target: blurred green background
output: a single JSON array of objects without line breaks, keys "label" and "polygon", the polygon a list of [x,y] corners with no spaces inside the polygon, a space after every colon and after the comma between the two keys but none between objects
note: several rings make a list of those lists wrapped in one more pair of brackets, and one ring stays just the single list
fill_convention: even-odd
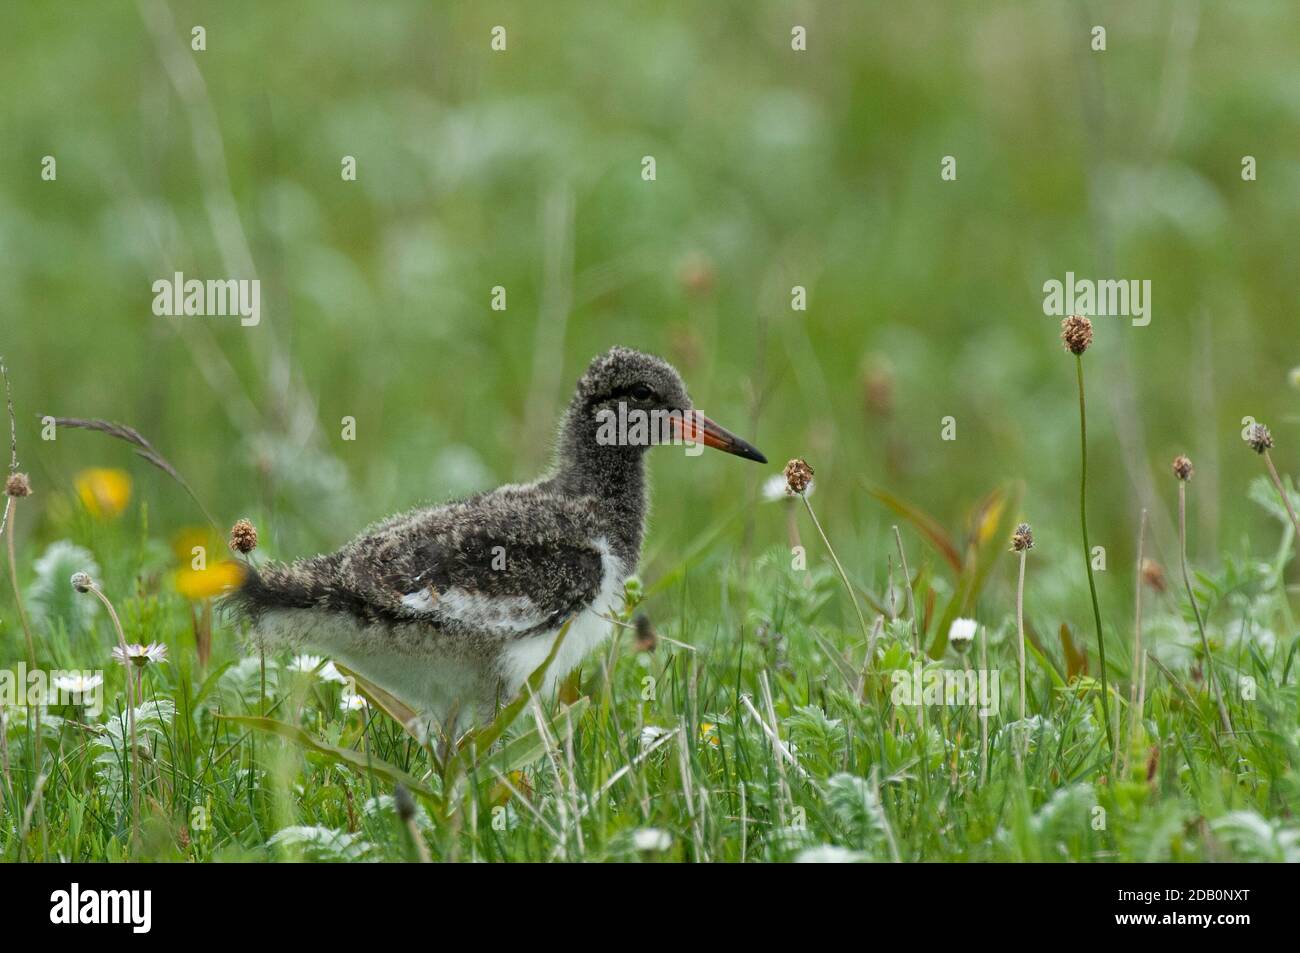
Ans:
[{"label": "blurred green background", "polygon": [[[252,515],[269,555],[285,557],[337,546],[375,517],[537,473],[572,383],[590,358],[613,343],[643,348],[676,362],[701,409],[762,447],[774,466],[659,450],[647,577],[679,562],[706,530],[725,519],[721,533],[693,559],[719,561],[786,540],[781,507],[759,503],[758,486],[790,456],[805,455],[818,471],[814,503],[852,576],[878,589],[886,574],[893,518],[865,489],[883,485],[956,529],[976,498],[1008,479],[1023,484],[1021,513],[1035,524],[1040,586],[1082,621],[1086,595],[1077,563],[1077,412],[1073,363],[1043,307],[1043,282],[1075,275],[1152,281],[1151,325],[1100,317],[1089,355],[1092,540],[1109,551],[1101,601],[1112,622],[1125,620],[1139,508],[1151,506],[1156,554],[1174,560],[1172,456],[1183,450],[1195,459],[1191,550],[1206,563],[1279,526],[1244,496],[1261,463],[1240,444],[1243,415],[1272,424],[1283,470],[1299,463],[1295,238],[1300,201],[1300,6],[1281,0],[1246,4],[1005,2],[926,4],[823,2],[577,3],[144,3],[5,4],[0,32],[0,294],[22,462],[36,490],[19,523],[20,550],[70,532],[76,473],[91,465],[128,468],[154,533],[166,536],[202,518],[175,485],[103,436],[66,430],[42,443],[38,414],[104,417],[137,426],[184,475],[221,522]],[[188,278],[260,277],[263,321],[153,315],[151,282],[181,270]],[[790,310],[791,286],[807,287],[807,312]],[[1107,27],[1107,51],[1090,50],[1092,25]],[[1241,180],[1242,156],[1256,156],[1259,181]],[[807,52],[791,50],[792,26],[807,27]],[[957,181],[940,180],[943,156],[957,157]],[[341,180],[342,156],[357,157],[357,181]],[[507,28],[507,51],[489,49],[493,26]],[[57,181],[41,181],[44,155],[57,157]],[[190,51],[192,26],[206,28],[206,51]],[[1011,565],[991,594],[1003,612]],[[489,308],[496,285],[508,289],[507,311]],[[956,417],[957,440],[939,439],[944,416]],[[656,157],[657,181],[641,180],[644,155]],[[356,441],[340,439],[342,417],[356,418]]]}]

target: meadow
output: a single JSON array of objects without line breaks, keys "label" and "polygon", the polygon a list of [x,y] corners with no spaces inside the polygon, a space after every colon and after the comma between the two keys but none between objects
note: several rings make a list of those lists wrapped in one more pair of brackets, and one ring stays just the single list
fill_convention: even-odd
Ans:
[{"label": "meadow", "polygon": [[[1300,861],[1300,715],[1295,553],[1300,390],[1291,245],[1300,197],[1296,6],[963,1],[898,10],[865,3],[465,4],[219,4],[143,0],[69,12],[32,4],[6,9],[0,73],[0,296],[13,466],[0,554],[0,673],[85,672],[87,696],[42,708],[0,698],[0,857],[7,861],[454,860],[469,861]],[[459,749],[417,737],[322,658],[259,654],[215,605],[242,565],[329,551],[384,515],[534,476],[547,466],[557,417],[586,362],[614,343],[661,354],[680,370],[697,405],[766,452],[768,467],[665,448],[651,454],[654,506],[642,561],[614,635],[552,698],[524,699]],[[1144,315],[1095,315],[1087,352],[1071,355],[1044,292],[1068,278],[1149,282]],[[260,320],[154,312],[154,283],[176,275],[260,280]],[[1080,366],[1087,386],[1087,547],[1081,525]],[[148,442],[140,445],[56,419],[120,421]],[[790,494],[782,466],[796,458],[815,470],[811,492]],[[232,552],[228,532],[240,517],[257,527],[256,549]]]}]

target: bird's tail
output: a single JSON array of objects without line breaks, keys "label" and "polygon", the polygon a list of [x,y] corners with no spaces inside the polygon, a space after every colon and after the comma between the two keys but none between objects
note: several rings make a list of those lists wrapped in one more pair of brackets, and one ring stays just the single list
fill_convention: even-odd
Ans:
[{"label": "bird's tail", "polygon": [[269,611],[319,608],[328,604],[332,590],[335,565],[331,556],[322,556],[286,564],[270,564],[258,569],[248,567],[240,586],[222,600],[220,611],[256,626]]}]

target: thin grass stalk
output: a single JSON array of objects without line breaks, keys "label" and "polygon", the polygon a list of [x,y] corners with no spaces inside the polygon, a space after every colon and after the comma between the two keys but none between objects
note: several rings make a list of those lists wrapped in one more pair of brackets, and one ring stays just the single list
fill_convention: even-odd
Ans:
[{"label": "thin grass stalk", "polygon": [[1297,545],[1300,545],[1300,521],[1290,501],[1289,495],[1286,491],[1272,460],[1268,449],[1264,449],[1262,453],[1271,479],[1278,493],[1289,516],[1296,534]]},{"label": "thin grass stalk", "polygon": [[[15,548],[17,497],[6,496],[6,508],[7,524],[0,531],[7,529],[6,549],[10,581],[20,621],[24,634],[29,670],[34,671],[37,666],[33,637],[19,586],[16,570]],[[34,768],[37,775],[41,773],[43,755],[42,706],[38,704],[35,708]],[[38,822],[44,839],[44,806],[41,802]],[[7,738],[5,748],[6,776],[8,773]],[[5,382],[7,387],[8,380],[6,375]]]},{"label": "thin grass stalk", "polygon": [[1138,710],[1140,718],[1145,722],[1145,704],[1147,684],[1147,665],[1149,652],[1144,650],[1141,661],[1141,668],[1139,684],[1138,703]]},{"label": "thin grass stalk", "polygon": [[740,860],[742,864],[746,861],[748,824],[747,808],[746,787],[743,781],[738,783],[738,786],[741,837]]},{"label": "thin grass stalk", "polygon": [[[771,723],[772,740],[785,754],[804,780],[811,781],[809,774],[798,762],[780,738],[780,725],[775,710],[774,699],[766,669],[759,672],[759,679],[764,706]],[[778,774],[785,801],[793,807],[793,796],[783,762],[777,758]],[[785,825],[784,810],[782,811],[782,824]]]},{"label": "thin grass stalk", "polygon": [[687,749],[689,733],[687,721],[683,718],[680,723],[680,730],[676,745],[678,753],[680,779],[682,786],[683,803],[686,809],[691,832],[694,851],[694,859],[698,862],[707,862],[707,854],[699,815],[696,809],[691,770],[690,757]]},{"label": "thin grass stalk", "polygon": [[1020,551],[1016,603],[1016,611],[1018,638],[1019,720],[1024,723],[1026,716],[1026,667],[1025,634],[1023,616],[1024,588],[1027,554],[1027,549]]},{"label": "thin grass stalk", "polygon": [[135,710],[136,700],[136,684],[134,678],[134,664],[131,659],[121,624],[113,605],[99,588],[97,583],[92,583],[88,588],[100,601],[105,607],[109,614],[119,640],[126,677],[129,740],[131,751],[130,764],[131,786],[131,811],[133,835],[138,836],[139,824],[140,783]]},{"label": "thin grass stalk", "polygon": [[16,512],[18,508],[16,498],[8,497],[10,512],[10,518],[6,540],[6,547],[10,580],[21,626],[23,630],[29,665],[33,670],[36,666],[36,658],[34,648],[34,642],[17,578],[14,540],[16,527]]},{"label": "thin grass stalk", "polygon": [[573,744],[574,729],[570,712],[566,708],[565,713],[565,734],[564,745],[574,830],[576,839],[579,857],[585,856],[585,844],[581,821],[582,814],[576,776],[576,762]]},{"label": "thin grass stalk", "polygon": [[[15,476],[18,472],[19,464],[17,452],[16,417],[12,396],[12,390],[7,367],[2,356],[0,356],[0,378],[3,382],[5,391],[5,404],[10,427],[10,457],[9,474]],[[11,512],[16,502],[16,498],[8,494],[6,485],[5,505],[3,513],[0,517],[0,535],[4,534]]]},{"label": "thin grass stalk", "polygon": [[6,795],[12,796],[15,791],[13,783],[7,739],[7,722],[2,705],[0,707],[0,770],[2,770],[6,785]]},{"label": "thin grass stalk", "polygon": [[507,774],[497,774],[496,781],[505,787],[515,802],[529,812],[556,845],[553,850],[552,859],[561,858],[564,853],[564,835],[552,826],[527,797],[512,784]]},{"label": "thin grass stalk", "polygon": [[30,832],[32,820],[39,805],[43,808],[43,790],[50,776],[48,773],[40,773],[35,783],[32,795],[24,812],[18,833],[19,851]]},{"label": "thin grass stalk", "polygon": [[1217,679],[1210,648],[1197,601],[1194,595],[1187,564],[1186,549],[1186,482],[1179,481],[1179,532],[1181,573],[1188,598],[1191,604],[1198,630],[1205,659],[1206,676],[1210,683],[1225,730],[1230,735],[1233,731],[1227,709],[1223,699],[1221,688]]},{"label": "thin grass stalk", "polygon": [[[980,782],[981,788],[986,784],[988,772],[988,715],[981,712],[977,706],[977,716],[980,722],[981,730],[981,759]],[[985,679],[989,678],[988,669],[987,626],[982,626],[980,633],[981,670]],[[1021,584],[1023,588],[1024,552],[1021,552]],[[1022,689],[1022,719],[1023,717],[1023,687]],[[1023,657],[1022,659],[1022,687],[1023,685]]]},{"label": "thin grass stalk", "polygon": [[1115,747],[1114,734],[1111,723],[1107,668],[1104,638],[1097,594],[1091,561],[1091,549],[1088,537],[1086,502],[1087,492],[1087,439],[1085,394],[1082,358],[1081,353],[1075,353],[1079,402],[1081,447],[1080,516],[1084,557],[1094,617],[1099,654],[1102,690],[1103,714],[1108,744],[1112,751]]},{"label": "thin grass stalk", "polygon": [[886,813],[879,783],[879,769],[878,765],[872,765],[870,777],[870,788],[873,797],[873,801],[877,808],[876,815],[884,834],[892,863],[900,863],[901,859],[897,843]]},{"label": "thin grass stalk", "polygon": [[[900,557],[901,567],[904,577],[906,597],[913,638],[913,648],[919,663],[924,667],[924,655],[922,651],[916,615],[910,572],[898,527],[894,524],[893,529]],[[926,716],[923,689],[917,707],[922,756],[922,769],[921,774],[923,787],[927,793],[929,788],[928,771],[928,736],[926,728]]]},{"label": "thin grass stalk", "polygon": [[807,498],[806,493],[802,493],[801,496],[811,519],[830,555],[834,565],[849,595],[864,637],[868,642],[870,639],[870,633],[856,596],[855,591],[850,581],[813,510]]},{"label": "thin grass stalk", "polygon": [[[964,719],[958,718],[956,728],[956,736],[950,764],[950,784],[954,789],[959,781],[961,762],[961,750],[965,727]],[[940,708],[940,730],[942,737],[947,738],[952,736],[952,729],[950,723],[948,709],[946,705]],[[970,672],[970,661],[963,655],[962,660],[964,674]],[[978,709],[975,715],[978,719]]]},{"label": "thin grass stalk", "polygon": [[1148,513],[1144,507],[1141,511],[1139,534],[1137,548],[1135,578],[1135,614],[1134,647],[1131,671],[1130,702],[1130,713],[1124,759],[1124,775],[1128,773],[1131,752],[1138,724],[1142,723],[1144,719],[1140,706],[1143,699],[1143,676],[1145,668],[1145,660],[1142,650],[1142,602],[1143,574],[1142,569]]}]

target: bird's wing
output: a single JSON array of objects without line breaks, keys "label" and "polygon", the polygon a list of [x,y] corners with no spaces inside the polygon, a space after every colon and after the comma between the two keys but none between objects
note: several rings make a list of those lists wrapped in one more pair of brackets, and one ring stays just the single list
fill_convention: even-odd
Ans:
[{"label": "bird's wing", "polygon": [[391,522],[350,544],[344,552],[343,574],[371,614],[394,620],[420,621],[449,633],[474,633],[508,639],[552,629],[591,603],[600,589],[604,568],[601,551],[589,535],[585,514],[566,512],[550,506],[540,518],[534,505],[499,505],[487,507],[466,504],[417,513],[404,520]]}]

